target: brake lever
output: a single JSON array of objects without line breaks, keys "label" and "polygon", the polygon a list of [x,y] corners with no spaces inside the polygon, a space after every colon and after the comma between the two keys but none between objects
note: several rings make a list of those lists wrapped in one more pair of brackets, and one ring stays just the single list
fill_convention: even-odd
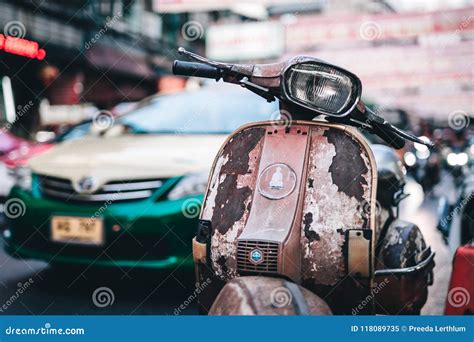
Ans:
[{"label": "brake lever", "polygon": [[365,106],[365,112],[367,116],[367,121],[372,121],[382,126],[386,129],[396,134],[402,138],[409,140],[413,142],[419,143],[424,145],[431,149],[436,145],[430,141],[425,141],[410,133],[400,129],[388,122],[383,117],[379,116],[369,108]]},{"label": "brake lever", "polygon": [[245,77],[239,82],[241,86],[245,88],[262,97],[268,101],[266,102],[273,102],[275,99],[275,97],[268,88],[263,87],[253,83],[249,81],[247,77]]},{"label": "brake lever", "polygon": [[430,149],[435,147],[435,144],[430,140],[426,141],[421,139],[414,135],[408,132],[406,132],[390,124],[389,123],[390,129],[398,134],[404,138],[413,142],[415,142],[426,146]]}]

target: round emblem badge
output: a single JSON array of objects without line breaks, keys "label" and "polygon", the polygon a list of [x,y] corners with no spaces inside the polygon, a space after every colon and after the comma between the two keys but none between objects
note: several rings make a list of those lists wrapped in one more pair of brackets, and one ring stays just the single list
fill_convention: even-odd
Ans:
[{"label": "round emblem badge", "polygon": [[80,179],[76,182],[74,183],[73,181],[73,187],[76,192],[82,194],[90,194],[97,190],[97,182],[95,178],[90,176],[85,176]]},{"label": "round emblem badge", "polygon": [[258,181],[258,191],[263,196],[270,199],[281,199],[286,197],[291,194],[296,186],[296,174],[288,165],[281,163],[276,163],[266,167],[259,176]]}]

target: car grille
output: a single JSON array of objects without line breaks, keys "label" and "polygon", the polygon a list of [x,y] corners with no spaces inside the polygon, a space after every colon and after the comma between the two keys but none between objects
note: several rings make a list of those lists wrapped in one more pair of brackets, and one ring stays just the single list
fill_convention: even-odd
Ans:
[{"label": "car grille", "polygon": [[60,178],[45,176],[40,176],[40,190],[45,196],[69,201],[94,202],[132,200],[148,198],[153,194],[153,192],[161,187],[164,181],[160,179],[134,180],[118,181],[108,182],[95,192],[90,194],[78,193],[74,188],[70,180]]},{"label": "car grille", "polygon": [[[237,269],[241,272],[256,272],[260,273],[264,272],[273,273],[278,273],[278,260],[279,244],[277,243],[263,241],[249,240],[238,240],[237,257]],[[255,264],[250,261],[249,255],[254,249],[258,249],[263,252],[263,260],[260,264]]]}]

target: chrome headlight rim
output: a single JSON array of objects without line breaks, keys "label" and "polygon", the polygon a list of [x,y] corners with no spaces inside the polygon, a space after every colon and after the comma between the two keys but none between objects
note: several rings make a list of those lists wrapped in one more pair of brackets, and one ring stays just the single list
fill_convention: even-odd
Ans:
[{"label": "chrome headlight rim", "polygon": [[12,171],[13,176],[14,180],[14,185],[26,191],[30,191],[32,190],[33,182],[33,174],[32,169],[28,166],[16,166]]},{"label": "chrome headlight rim", "polygon": [[[195,196],[204,195],[207,188],[209,174],[210,170],[201,171],[193,172],[183,175],[174,185],[171,190],[167,193],[166,198],[169,200],[178,200],[189,197]],[[196,185],[201,186],[201,190],[193,189],[189,189]]]},{"label": "chrome headlight rim", "polygon": [[[344,117],[350,114],[360,102],[362,94],[362,84],[359,78],[354,74],[340,67],[321,61],[321,60],[309,57],[305,57],[302,59],[297,59],[285,67],[284,71],[282,72],[280,81],[281,93],[284,99],[301,107],[323,115],[338,117]],[[352,101],[341,110],[340,113],[334,113],[326,111],[322,109],[309,106],[301,100],[291,95],[288,89],[287,81],[289,80],[288,74],[289,70],[297,65],[302,65],[305,64],[314,64],[333,69],[347,76],[352,82],[352,87],[355,91],[353,96],[351,96]]]}]

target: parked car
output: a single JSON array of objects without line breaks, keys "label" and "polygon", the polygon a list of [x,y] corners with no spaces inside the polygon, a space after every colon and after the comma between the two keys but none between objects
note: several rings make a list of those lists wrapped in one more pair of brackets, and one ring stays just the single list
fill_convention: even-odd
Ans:
[{"label": "parked car", "polygon": [[42,260],[60,264],[83,264],[96,266],[166,268],[192,264],[190,241],[195,233],[200,204],[207,182],[208,173],[217,151],[229,133],[245,122],[270,119],[277,109],[277,105],[258,98],[240,89],[222,89],[212,87],[152,97],[141,103],[134,110],[115,120],[115,125],[103,131],[92,133],[80,140],[62,142],[47,152],[29,160],[30,173],[25,172],[11,192],[9,199],[20,204],[22,211],[10,217],[6,234],[6,249],[11,255]]},{"label": "parked car", "polygon": [[0,158],[2,158],[12,151],[19,148],[24,145],[25,145],[29,144],[27,140],[16,136],[8,131],[0,130]]},{"label": "parked car", "polygon": [[3,162],[9,158],[8,157],[12,153],[16,151],[23,152],[29,149],[31,143],[24,139],[16,136],[9,132],[4,130],[0,130],[0,227],[4,227],[4,222],[3,213],[4,209],[3,204],[10,191],[14,184],[14,180],[7,165]]},{"label": "parked car", "polygon": [[7,197],[15,183],[16,179],[21,180],[24,172],[29,173],[29,170],[27,165],[29,160],[34,157],[44,153],[60,142],[79,138],[85,135],[89,132],[92,120],[90,121],[80,123],[69,128],[63,133],[51,140],[43,142],[32,142],[18,138],[21,142],[16,148],[1,156],[0,157],[0,229],[5,226],[4,208],[4,204]]},{"label": "parked car", "polygon": [[[17,174],[22,167],[27,167],[28,161],[35,156],[37,156],[49,150],[58,143],[68,140],[78,139],[89,133],[90,127],[93,121],[89,120],[72,126],[59,135],[50,140],[42,142],[33,142],[19,138],[22,142],[13,149],[6,153],[0,156],[1,175],[5,177],[1,177],[2,181],[8,178],[8,183],[0,182],[0,198],[5,198],[9,192],[14,183],[13,177]],[[7,187],[7,183],[10,184],[12,185]]]}]

